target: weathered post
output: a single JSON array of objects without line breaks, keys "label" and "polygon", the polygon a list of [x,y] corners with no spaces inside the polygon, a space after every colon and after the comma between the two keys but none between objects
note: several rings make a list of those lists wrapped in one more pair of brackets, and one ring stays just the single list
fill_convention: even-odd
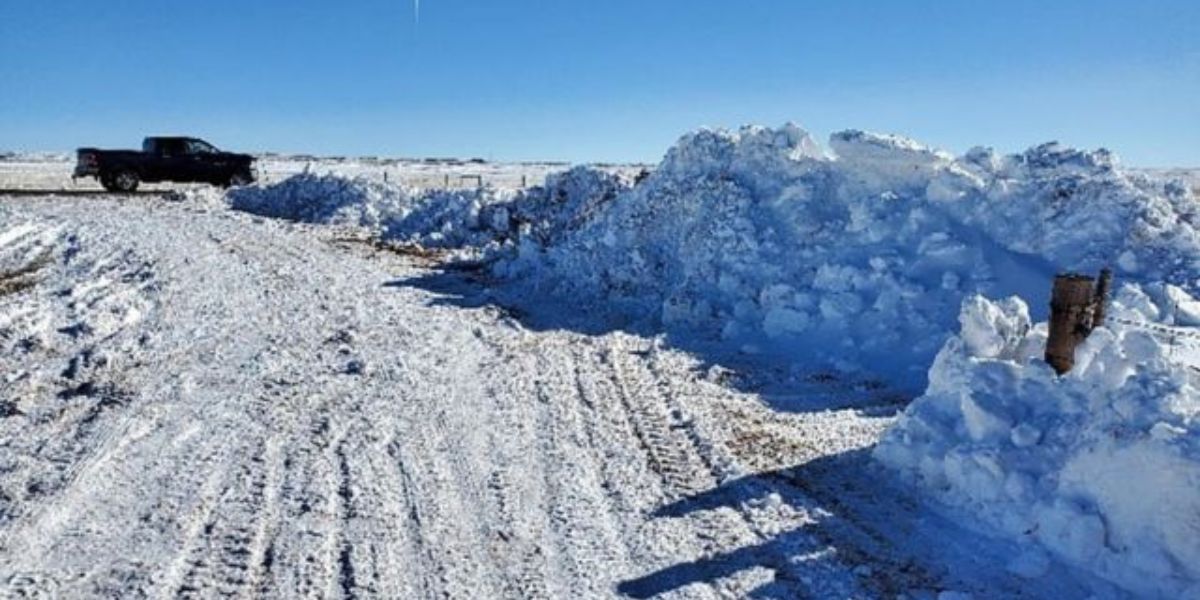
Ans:
[{"label": "weathered post", "polygon": [[1045,359],[1060,375],[1070,371],[1074,364],[1074,354],[1076,346],[1087,336],[1090,317],[1090,307],[1093,301],[1092,278],[1075,274],[1056,275],[1052,291],[1050,324]]},{"label": "weathered post", "polygon": [[1094,304],[1091,327],[1093,328],[1103,326],[1106,318],[1106,306],[1111,289],[1112,275],[1111,269],[1103,268],[1100,273],[1095,292]]},{"label": "weathered post", "polygon": [[1105,318],[1107,301],[1111,286],[1112,272],[1107,268],[1102,270],[1093,290],[1093,278],[1077,274],[1063,274],[1056,276],[1052,291],[1050,324],[1045,359],[1060,375],[1070,371],[1074,365],[1075,348],[1087,338],[1095,327],[1103,325]]}]

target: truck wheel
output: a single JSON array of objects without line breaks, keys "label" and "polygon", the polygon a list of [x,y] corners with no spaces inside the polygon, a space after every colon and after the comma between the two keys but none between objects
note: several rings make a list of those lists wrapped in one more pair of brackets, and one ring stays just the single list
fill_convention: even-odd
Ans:
[{"label": "truck wheel", "polygon": [[113,185],[116,191],[125,192],[132,192],[136,190],[139,184],[139,178],[136,172],[125,170],[117,173],[112,179]]}]

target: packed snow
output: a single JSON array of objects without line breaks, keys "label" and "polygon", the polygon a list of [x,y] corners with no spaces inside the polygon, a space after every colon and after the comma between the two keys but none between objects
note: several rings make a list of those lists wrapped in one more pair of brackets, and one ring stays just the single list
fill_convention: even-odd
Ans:
[{"label": "packed snow", "polygon": [[[549,166],[532,182],[525,164],[518,184],[452,185],[385,175],[394,162],[338,160],[343,169],[313,169],[310,161],[271,157],[274,178],[223,193],[198,188],[136,206],[91,199],[15,202],[0,211],[0,341],[4,342],[7,404],[0,405],[14,458],[0,476],[0,570],[17,593],[215,593],[359,595],[889,597],[1200,597],[1200,453],[1194,373],[1200,362],[1200,243],[1193,186],[1178,178],[1123,168],[1112,153],[1046,144],[1012,156],[977,147],[958,157],[905,138],[857,131],[835,133],[824,147],[798,126],[689,133],[652,169]],[[1042,362],[1049,283],[1059,271],[1095,272],[1107,265],[1121,284],[1107,321],[1079,349],[1075,370],[1061,378]],[[406,256],[427,249],[467,261],[439,273]],[[95,524],[160,511],[181,515],[118,530]],[[128,553],[127,563],[85,564],[70,557]],[[209,472],[173,482],[171,472]]]},{"label": "packed snow", "polygon": [[[643,183],[610,198],[591,220],[551,244],[519,242],[513,255],[500,257],[493,271],[504,277],[535,281],[565,297],[594,299],[657,320],[670,331],[706,335],[754,353],[769,351],[815,367],[826,365],[846,373],[865,372],[911,390],[921,389],[931,360],[953,331],[961,299],[976,293],[1044,298],[1052,274],[1063,269],[1093,271],[1111,263],[1121,279],[1194,284],[1200,271],[1200,240],[1194,226],[1195,200],[1187,186],[1157,182],[1121,171],[1107,151],[1080,152],[1049,144],[1016,156],[1000,156],[979,148],[958,159],[901,138],[851,131],[831,136],[832,158],[798,127],[777,129],[748,128],[738,132],[702,131],[685,137]],[[607,187],[595,194],[613,196]]]},{"label": "packed snow", "polygon": [[[1200,598],[1200,401],[1195,374],[1172,357],[1172,345],[1143,328],[1120,325],[1095,330],[1076,354],[1076,368],[1061,378],[1042,360],[1047,332],[1045,322],[1033,327],[1026,304],[1017,297],[994,303],[976,295],[963,303],[960,334],[947,342],[931,369],[929,389],[911,405],[874,451],[875,456],[943,503],[1026,544],[1028,550],[1008,567],[1021,576],[1042,576],[1050,553],[1145,597]],[[1171,311],[1162,294],[1157,299],[1133,285],[1123,288],[1113,303],[1114,317],[1134,323],[1158,322]],[[1200,328],[1178,331],[1200,345]]]},{"label": "packed snow", "polygon": [[272,186],[256,186],[232,190],[227,195],[230,206],[234,209],[265,216],[302,222],[356,226],[389,240],[420,244],[427,247],[461,247],[484,242],[479,233],[489,231],[487,219],[480,216],[488,205],[498,203],[511,194],[488,189],[450,190],[405,188],[362,178],[349,179],[337,176],[301,173]]}]

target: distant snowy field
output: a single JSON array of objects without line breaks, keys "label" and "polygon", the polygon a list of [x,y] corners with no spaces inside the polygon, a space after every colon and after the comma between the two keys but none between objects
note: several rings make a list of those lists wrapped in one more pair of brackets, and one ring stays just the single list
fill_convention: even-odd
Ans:
[{"label": "distant snowy field", "polygon": [[[571,168],[571,164],[552,162],[493,163],[476,159],[412,159],[365,157],[357,158],[263,155],[256,161],[261,183],[276,183],[299,173],[330,174],[420,188],[470,188],[482,185],[502,189],[515,189],[541,183],[547,175]],[[63,153],[0,153],[0,189],[101,190],[99,184],[92,179],[72,180],[71,175],[75,165],[75,156]],[[646,165],[610,165],[599,167],[606,171],[633,176]],[[187,189],[199,186],[171,184],[149,184],[143,189]]]},{"label": "distant snowy field", "polygon": [[[1127,170],[1109,153],[1045,144],[1011,156],[978,147],[959,157],[893,135],[837,132],[824,147],[796,125],[687,134],[644,179],[640,167],[263,157],[259,184],[226,192],[192,185],[167,198],[0,198],[0,440],[0,591],[18,596],[245,595],[279,597],[1059,598],[1200,597],[1200,214],[1194,170]],[[1056,272],[1107,267],[1118,273],[1110,320],[1079,349],[1076,371],[1059,378],[1042,362],[1048,285]],[[71,157],[23,155],[0,160],[3,187],[68,189]]]}]

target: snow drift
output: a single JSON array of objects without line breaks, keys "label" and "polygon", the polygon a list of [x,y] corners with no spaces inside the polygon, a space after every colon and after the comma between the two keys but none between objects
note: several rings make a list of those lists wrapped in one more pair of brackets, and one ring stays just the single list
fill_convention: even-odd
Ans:
[{"label": "snow drift", "polygon": [[416,243],[431,247],[459,247],[485,243],[492,238],[487,217],[481,218],[487,206],[507,199],[508,195],[489,189],[447,190],[416,190],[359,178],[301,173],[276,184],[233,189],[227,195],[230,206],[234,209],[270,217],[302,222],[357,226],[368,229],[387,239]]},{"label": "snow drift", "polygon": [[903,138],[853,131],[833,134],[826,152],[803,129],[790,125],[777,129],[749,127],[736,132],[702,130],[683,137],[649,178],[634,187],[603,170],[581,167],[549,176],[543,186],[508,194],[487,190],[414,190],[361,179],[300,174],[278,184],[234,190],[228,196],[233,208],[297,221],[362,225],[386,238],[438,247],[470,248],[491,258],[495,275],[535,286],[540,290],[655,323],[675,333],[712,338],[749,352],[771,352],[814,367],[877,376],[914,393],[922,389],[934,355],[953,331],[961,300],[977,292],[993,297],[1016,295],[1032,300],[1036,317],[1042,317],[1051,275],[1060,270],[1093,271],[1113,265],[1119,280],[1172,282],[1191,290],[1200,278],[1200,240],[1195,229],[1196,205],[1187,185],[1160,182],[1122,170],[1108,151],[1081,152],[1050,143],[1007,157],[979,147],[958,158]]},{"label": "snow drift", "polygon": [[1193,200],[1187,186],[1157,183],[1122,171],[1108,151],[1080,152],[1049,143],[1012,157],[977,148],[959,159],[903,138],[850,131],[831,136],[832,158],[804,131],[791,125],[779,129],[747,128],[737,132],[703,130],[684,137],[646,181],[613,197],[610,185],[595,189],[592,217],[556,239],[521,237],[516,252],[500,257],[494,269],[499,276],[532,281],[567,298],[591,298],[601,304],[661,322],[668,330],[712,336],[749,351],[777,351],[803,362],[880,375],[898,385],[919,391],[933,357],[952,332],[961,300],[975,293],[1045,298],[1052,273],[1062,269],[1093,270],[1112,263],[1122,279],[1194,284],[1200,257]]},{"label": "snow drift", "polygon": [[[960,334],[947,342],[934,363],[927,393],[913,403],[876,449],[874,456],[943,503],[1027,544],[1030,550],[1009,568],[1024,577],[1039,577],[1048,565],[1046,552],[1109,579],[1139,595],[1200,598],[1200,400],[1194,374],[1171,360],[1179,352],[1144,329],[1121,325],[1096,330],[1077,353],[1076,369],[1060,378],[1041,359],[1047,332],[1045,322],[1032,327],[1026,304],[1017,297],[994,303],[976,295],[963,303]],[[1181,292],[1167,288],[1148,295],[1136,286],[1122,289],[1112,309],[1122,322],[1158,321]]]}]

